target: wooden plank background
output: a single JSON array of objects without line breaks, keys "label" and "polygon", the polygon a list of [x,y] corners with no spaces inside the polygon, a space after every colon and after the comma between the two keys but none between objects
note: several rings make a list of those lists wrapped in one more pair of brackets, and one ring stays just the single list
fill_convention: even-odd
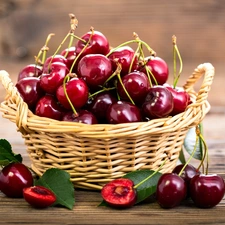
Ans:
[{"label": "wooden plank background", "polygon": [[174,33],[177,36],[178,46],[182,55],[184,64],[184,74],[182,79],[185,80],[193,71],[195,67],[201,63],[210,62],[216,67],[216,77],[210,97],[210,101],[215,105],[225,105],[225,99],[217,96],[225,93],[223,86],[225,42],[224,43],[225,29],[225,7],[224,0],[191,0],[187,1],[173,0],[160,0],[156,1],[150,0],[125,0],[121,1],[117,0],[65,0],[61,1],[49,0],[0,0],[0,69],[5,69],[12,73],[17,74],[19,69],[27,63],[33,62],[33,58],[44,44],[46,38],[49,33],[56,33],[49,45],[50,49],[49,54],[53,54],[59,44],[68,32],[70,27],[68,13],[74,13],[78,19],[79,23],[76,33],[79,37],[87,32],[91,26],[105,34],[108,38],[111,45],[116,46],[133,38],[133,32],[138,33],[141,39],[145,41],[156,51],[158,55],[166,60],[172,70],[172,45],[171,38]]}]

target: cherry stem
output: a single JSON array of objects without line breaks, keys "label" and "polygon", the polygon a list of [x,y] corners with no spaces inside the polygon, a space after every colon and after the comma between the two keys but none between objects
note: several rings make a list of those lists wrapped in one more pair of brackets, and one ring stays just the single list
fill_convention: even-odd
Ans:
[{"label": "cherry stem", "polygon": [[165,163],[166,163],[167,159],[166,158],[157,170],[156,170],[150,175],[134,186],[135,190],[136,189],[145,182],[150,179],[157,173],[158,173],[161,168],[162,168]]},{"label": "cherry stem", "polygon": [[70,73],[66,75],[63,81],[63,89],[66,97],[70,105],[75,116],[76,118],[78,115],[78,114],[69,97],[66,89],[66,83],[68,79],[72,77],[76,77],[76,75],[71,73]]},{"label": "cherry stem", "polygon": [[[173,87],[176,88],[177,84],[183,69],[183,64],[181,56],[178,48],[176,42],[176,37],[174,34],[172,37],[173,49],[173,53],[174,69],[174,82]],[[177,69],[176,60],[177,62],[176,57],[177,55],[179,60],[180,66],[180,67],[178,75],[177,74],[176,67]]]},{"label": "cherry stem", "polygon": [[94,33],[94,29],[92,26],[90,29],[91,33],[88,41],[87,42],[85,41],[86,44],[85,45],[78,55],[76,56],[75,60],[74,60],[72,65],[70,69],[70,74],[72,71],[74,66],[78,59],[84,51],[88,46],[91,40]]},{"label": "cherry stem", "polygon": [[116,87],[112,87],[108,88],[103,87],[102,89],[96,92],[89,95],[89,98],[91,98],[98,94],[103,92],[112,90],[116,89]]}]

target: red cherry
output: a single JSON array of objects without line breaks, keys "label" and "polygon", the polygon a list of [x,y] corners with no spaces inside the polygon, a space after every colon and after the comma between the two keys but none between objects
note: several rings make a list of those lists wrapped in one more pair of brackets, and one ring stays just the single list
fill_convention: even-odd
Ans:
[{"label": "red cherry", "polygon": [[[134,71],[136,72],[132,72],[122,77],[122,82],[126,90],[130,96],[133,101],[138,105],[142,105],[142,104],[144,101],[150,88],[150,84],[147,77],[145,73],[138,71]],[[122,100],[126,100],[129,101],[129,98],[124,90],[124,89],[119,81],[118,80],[117,89],[118,93]]]},{"label": "red cherry", "polygon": [[223,199],[225,192],[225,185],[224,181],[222,177],[216,174],[204,175],[206,174],[197,174],[191,179],[189,187],[190,193],[191,198],[196,206],[202,208],[211,208],[217,205]]},{"label": "red cherry", "polygon": [[[109,43],[105,35],[102,33],[98,31],[94,31],[94,32],[88,45],[83,52],[79,58],[79,61],[84,56],[88,54],[99,54],[106,55],[109,51],[110,50]],[[76,55],[77,55],[82,51],[86,44],[89,40],[92,33],[92,31],[89,31],[81,37],[82,40],[78,40],[75,47],[76,47]],[[85,40],[87,42],[84,42]],[[83,39],[84,41],[82,41]]]},{"label": "red cherry", "polygon": [[28,77],[39,77],[42,73],[42,67],[34,64],[30,64],[26,66],[19,72],[18,76],[18,80],[16,81],[18,81],[23,78]]},{"label": "red cherry", "polygon": [[107,111],[107,119],[108,123],[113,124],[125,123],[136,122],[141,122],[142,120],[141,113],[138,107],[128,102],[122,101],[118,101],[109,106],[109,107]]},{"label": "red cherry", "polygon": [[39,100],[36,106],[35,113],[36,115],[41,117],[45,117],[57,120],[61,120],[65,112],[65,111],[58,103],[55,97],[50,95],[45,95]]},{"label": "red cherry", "polygon": [[112,181],[103,186],[101,193],[102,198],[106,201],[108,205],[117,208],[125,208],[130,207],[134,205],[137,199],[137,194],[135,189],[134,188],[134,184],[132,180],[125,178],[120,178]]},{"label": "red cherry", "polygon": [[59,86],[63,84],[63,81],[65,77],[69,72],[68,68],[67,67],[64,63],[58,62],[54,62],[50,65],[49,70],[49,72],[43,73],[40,78],[40,85],[43,90],[47,93],[51,94],[55,94],[56,91]]},{"label": "red cherry", "polygon": [[[138,59],[136,55],[135,57],[135,51],[129,46],[124,46],[114,50],[113,49],[110,51],[114,51],[107,57],[112,61],[113,65],[113,66],[114,71],[117,67],[117,61],[121,64],[122,68],[121,72],[121,76],[123,76],[129,73],[129,69],[132,62],[133,61],[133,63],[132,68],[130,72],[131,72],[135,71],[138,67]],[[134,62],[133,59],[134,57]],[[116,59],[116,62],[115,60]]]},{"label": "red cherry", "polygon": [[[73,63],[76,58],[76,51],[75,53],[76,49],[75,46],[72,46],[72,47],[65,49],[61,52],[61,56],[62,54],[67,60],[67,65],[69,69],[69,71]],[[73,68],[72,72],[75,72],[76,70],[77,64],[76,62]]]},{"label": "red cherry", "polygon": [[87,84],[89,88],[93,89],[94,90],[98,88],[103,85],[106,80],[112,75],[112,66],[111,62],[106,56],[98,54],[88,54],[82,58],[78,64],[77,71],[78,77],[82,78]]},{"label": "red cherry", "polygon": [[[74,77],[65,84],[65,88],[68,96],[71,102],[76,109],[78,109],[84,106],[86,103],[88,99],[89,92],[88,87],[85,82],[85,81],[77,77]],[[62,85],[57,89],[56,94],[57,98],[60,103],[67,109],[71,109],[71,106],[65,94],[63,85]]]},{"label": "red cherry", "polygon": [[29,187],[33,185],[33,177],[31,172],[30,171],[24,164],[20,163],[11,163],[4,167],[0,173],[0,190],[8,197],[22,197],[23,195],[23,189],[27,187]]},{"label": "red cherry", "polygon": [[26,201],[32,206],[36,208],[45,208],[51,206],[56,201],[56,197],[54,193],[50,190],[42,186],[31,186],[33,187],[28,187],[23,189],[23,196]]},{"label": "red cherry", "polygon": [[162,86],[154,86],[152,87],[151,87],[146,97],[145,101],[142,106],[142,111],[144,116],[151,119],[158,118],[162,118],[167,116],[172,112],[173,108],[173,97],[171,93],[166,87]]},{"label": "red cherry", "polygon": [[[147,61],[146,65],[150,70],[154,76],[154,77],[156,80],[158,85],[163,85],[168,79],[169,75],[169,71],[167,63],[161,58],[159,57],[150,56],[145,58],[145,61]],[[139,70],[147,74],[147,72],[145,68],[140,68]],[[154,80],[150,74],[153,85],[154,84],[156,84]]]}]

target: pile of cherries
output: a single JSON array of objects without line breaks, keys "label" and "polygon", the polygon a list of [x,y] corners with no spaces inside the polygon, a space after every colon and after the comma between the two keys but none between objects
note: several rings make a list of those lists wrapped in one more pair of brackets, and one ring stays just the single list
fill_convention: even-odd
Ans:
[{"label": "pile of cherries", "polygon": [[[190,102],[190,98],[188,94],[185,90],[166,83],[169,76],[169,71],[167,63],[161,58],[157,56],[153,50],[144,42],[137,37],[114,48],[110,47],[109,41],[103,33],[92,29],[81,37],[76,37],[76,43],[59,52],[60,47],[53,55],[46,57],[46,47],[41,49],[42,57],[42,61],[38,56],[36,63],[25,66],[19,73],[16,85],[19,93],[30,109],[36,115],[62,121],[71,121],[89,124],[112,124],[147,121],[152,119],[173,116],[184,111]],[[146,57],[143,52],[142,46],[145,46],[150,54]],[[136,50],[130,46],[134,43],[138,45]],[[68,35],[74,38],[73,34]],[[62,43],[58,46],[62,47]]]},{"label": "pile of cherries", "polygon": [[[225,192],[225,185],[224,181],[222,177],[216,174],[204,174],[202,173],[190,164],[178,164],[171,173],[166,173],[162,174],[158,181],[156,188],[156,200],[159,205],[163,208],[172,208],[177,206],[185,202],[185,200],[191,199],[193,201],[194,205],[200,208],[211,208],[215,206],[223,199]],[[133,181],[127,178],[120,178],[112,181],[108,183],[102,188],[101,193],[102,197],[109,206],[117,208],[125,208],[133,206],[136,202],[137,198],[137,191],[134,185]]]}]

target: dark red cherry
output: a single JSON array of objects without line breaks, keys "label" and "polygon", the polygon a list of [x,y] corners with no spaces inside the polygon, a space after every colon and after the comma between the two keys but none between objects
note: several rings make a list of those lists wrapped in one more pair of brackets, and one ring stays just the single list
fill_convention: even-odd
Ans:
[{"label": "dark red cherry", "polygon": [[125,123],[136,122],[141,122],[142,120],[141,113],[138,107],[128,102],[124,101],[118,101],[110,105],[107,111],[107,119],[108,123],[113,124]]},{"label": "dark red cherry", "polygon": [[62,55],[58,54],[57,55],[48,57],[45,61],[43,67],[43,73],[49,73],[50,68],[50,64],[54,63],[55,62],[59,62],[64,64],[67,65],[68,68],[68,63],[67,59]]},{"label": "dark red cherry", "polygon": [[190,101],[190,97],[189,95],[183,88],[179,88],[179,87],[174,88],[170,86],[166,86],[168,90],[172,93],[173,97],[174,105],[173,109],[171,113],[171,115],[175,115],[185,111]]},{"label": "dark red cherry", "polygon": [[[142,105],[142,104],[144,101],[150,88],[150,84],[148,79],[146,75],[142,72],[138,71],[134,71],[136,72],[132,72],[122,77],[122,82],[126,90],[130,96],[133,101],[138,105]],[[118,93],[122,100],[130,101],[123,87],[119,81],[118,80],[117,87]]]},{"label": "dark red cherry", "polygon": [[25,102],[26,102],[30,110],[34,110],[33,109],[38,101],[44,94],[44,92],[40,85],[40,78],[36,77],[25,77],[21,79],[15,85],[24,101]]},{"label": "dark red cherry", "polygon": [[172,208],[179,205],[183,199],[184,200],[186,197],[187,189],[185,181],[179,176],[177,174],[173,173],[165,173],[163,174],[162,174],[158,181],[156,191],[156,198],[159,205],[163,208]]},{"label": "dark red cherry", "polygon": [[[104,34],[98,31],[94,31],[94,32],[88,45],[83,52],[79,57],[79,60],[84,56],[88,54],[100,54],[105,55],[109,52],[110,48],[108,40]],[[81,37],[82,40],[78,40],[75,46],[76,47],[76,51],[75,51],[77,56],[82,51],[86,44],[89,40],[92,33],[92,31],[89,31]],[[85,41],[82,41],[83,39]]]},{"label": "dark red cherry", "polygon": [[191,179],[189,187],[190,193],[191,198],[196,206],[202,208],[211,208],[215,206],[220,203],[220,202],[223,198],[225,193],[225,185],[224,181],[222,177],[216,174],[212,174],[208,175],[204,174],[197,174]]},{"label": "dark red cherry", "polygon": [[62,120],[64,121],[75,122],[83,123],[88,124],[97,124],[98,122],[94,114],[90,112],[87,110],[79,110],[78,115],[76,115],[71,111],[65,114]]},{"label": "dark red cherry", "polygon": [[68,68],[67,67],[64,63],[58,62],[52,62],[49,68],[49,72],[47,73],[43,73],[40,77],[40,85],[41,87],[46,93],[51,94],[55,94],[56,91],[59,86],[63,84],[63,81],[65,77],[69,72]]},{"label": "dark red cherry", "polygon": [[23,197],[23,189],[27,187],[29,187],[33,185],[33,177],[31,172],[30,171],[24,164],[20,163],[11,163],[4,167],[0,173],[0,191],[4,193],[7,197]]},{"label": "dark red cherry", "polygon": [[[112,49],[111,51],[113,52],[107,57],[112,61],[113,65],[113,69],[114,71],[117,67],[117,63],[116,63],[117,60],[119,64],[120,63],[122,67],[121,74],[121,76],[123,76],[129,73],[129,69],[132,62],[133,62],[132,67],[130,72],[131,72],[135,71],[138,67],[138,59],[136,55],[135,57],[135,51],[129,46],[124,46],[119,48],[118,48],[114,50]],[[116,61],[115,60],[116,58]]]},{"label": "dark red cherry", "polygon": [[[154,80],[150,74],[151,78],[153,84],[163,85],[168,79],[169,75],[169,71],[167,63],[161,58],[159,57],[150,56],[145,58],[146,64],[147,67],[149,68],[157,82],[157,84]],[[145,68],[143,67],[144,68],[139,68],[140,71],[142,71],[147,74],[147,72]]]},{"label": "dark red cherry", "polygon": [[[69,71],[73,63],[76,58],[76,54],[75,50],[76,50],[75,46],[72,46],[72,47],[64,49],[61,53],[61,55],[63,55],[67,60],[67,65],[69,69]],[[70,72],[76,72],[77,63],[75,63],[75,64],[72,71]]]},{"label": "dark red cherry", "polygon": [[88,54],[82,58],[78,64],[77,71],[78,77],[82,78],[87,84],[89,88],[93,90],[97,89],[104,84],[104,83],[112,74],[112,66],[111,62],[106,56],[99,54]]},{"label": "dark red cherry", "polygon": [[135,203],[137,199],[137,194],[135,189],[134,188],[134,184],[132,180],[125,178],[120,178],[113,180],[102,187],[101,194],[102,197],[109,206],[117,208],[125,208],[132,207]]},{"label": "dark red cherry", "polygon": [[88,99],[89,92],[88,87],[84,80],[81,79],[77,77],[74,77],[65,84],[65,88],[66,92],[65,94],[64,87],[63,85],[59,86],[59,87],[56,92],[56,96],[61,105],[67,109],[71,109],[71,106],[66,96],[66,95],[67,92],[68,97],[75,109],[78,109],[84,106],[86,103]]},{"label": "dark red cherry", "polygon": [[42,73],[42,67],[34,64],[30,64],[26,66],[19,72],[17,81],[18,81],[23,78],[28,77],[39,77]]},{"label": "dark red cherry", "polygon": [[28,187],[23,189],[23,196],[26,201],[33,207],[38,208],[45,208],[51,206],[56,200],[57,199],[54,193],[49,189],[45,187],[41,186],[31,186],[33,187]]},{"label": "dark red cherry", "polygon": [[101,123],[106,123],[107,119],[106,118],[106,113],[109,106],[117,101],[116,97],[114,97],[114,95],[109,92],[103,92],[95,96],[88,108],[97,118],[100,124]]},{"label": "dark red cherry", "polygon": [[36,115],[41,117],[45,117],[57,120],[61,120],[64,115],[65,111],[58,103],[55,97],[51,95],[45,95],[38,101],[36,106],[35,113]]},{"label": "dark red cherry", "polygon": [[166,87],[162,86],[154,86],[152,87],[151,87],[148,93],[142,106],[142,111],[144,116],[149,118],[152,119],[166,117],[172,112],[173,108],[173,97],[171,93]]}]

